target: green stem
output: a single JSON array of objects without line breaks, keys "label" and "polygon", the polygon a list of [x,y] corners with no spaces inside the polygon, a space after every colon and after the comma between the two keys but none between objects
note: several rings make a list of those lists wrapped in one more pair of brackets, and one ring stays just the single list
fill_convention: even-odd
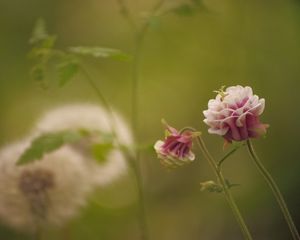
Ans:
[{"label": "green stem", "polygon": [[[134,47],[134,58],[133,62],[132,79],[132,97],[131,101],[132,117],[132,128],[134,135],[135,143],[139,142],[139,110],[139,77],[140,63],[142,48],[145,36],[149,27],[149,21],[147,21],[141,26],[140,30],[133,26],[134,31],[135,42]],[[148,227],[147,225],[145,204],[145,200],[143,188],[143,181],[141,169],[140,156],[140,150],[137,148],[135,148],[136,163],[131,165],[133,165],[133,169],[136,177],[136,182],[138,191],[139,201],[139,214],[141,233],[141,239],[145,240],[149,239]],[[129,23],[132,27],[131,19],[128,13],[129,12],[126,6],[122,0],[118,0],[120,6],[124,13],[124,17],[128,20]],[[151,16],[154,16],[163,4],[164,0],[160,0],[154,7],[151,12]]]},{"label": "green stem", "polygon": [[199,135],[197,138],[197,142],[203,154],[209,163],[213,170],[218,180],[222,187],[227,201],[230,206],[237,221],[243,234],[245,239],[249,240],[253,240],[250,233],[240,212],[237,206],[229,188],[226,183],[226,181],[220,169],[211,155],[208,150],[203,140]]},{"label": "green stem", "polygon": [[111,121],[111,128],[112,134],[118,144],[118,140],[116,130],[116,125],[115,118],[113,110],[111,106],[102,93],[97,86],[97,85],[94,80],[90,73],[87,71],[83,65],[79,65],[80,67],[81,72],[83,73],[86,78],[88,83],[91,88],[95,93],[103,105],[104,109],[105,108],[109,115],[109,117]]},{"label": "green stem", "polygon": [[[217,163],[218,167],[220,168],[224,161],[239,149],[241,146],[236,146],[238,147],[235,147],[222,157]],[[244,146],[244,145],[245,144],[241,145]]]},{"label": "green stem", "polygon": [[[144,202],[143,186],[142,181],[141,170],[140,172],[138,160],[136,164],[131,158],[132,158],[131,154],[127,151],[129,149],[124,149],[123,153],[125,154],[127,159],[130,160],[129,163],[134,173],[135,178],[137,186],[139,202],[139,212],[140,226],[142,234],[142,235],[141,239],[145,240],[149,239],[148,238],[145,209]],[[89,72],[81,65],[80,64],[80,68],[82,72],[85,76],[90,86],[96,94],[99,99],[108,113],[110,117],[111,121],[111,129],[114,137],[118,146],[121,147],[117,137],[115,119],[113,111],[110,105],[102,93],[97,86]],[[137,150],[136,153],[137,159],[139,159],[139,153]]]},{"label": "green stem", "polygon": [[257,155],[252,144],[250,140],[247,140],[247,146],[250,154],[256,166],[264,178],[271,189],[278,203],[287,223],[292,234],[293,239],[296,240],[300,240],[300,237],[289,211],[284,199],[277,185],[271,175],[268,171],[264,166]]},{"label": "green stem", "polygon": [[[137,144],[135,143],[139,142],[139,138],[138,134],[139,130],[139,119],[138,112],[139,94],[138,96],[139,88],[139,68],[141,55],[141,51],[145,32],[136,33],[135,43],[134,58],[133,62],[132,79],[132,87],[131,110],[131,124],[134,136],[135,147]],[[139,200],[138,205],[139,211],[139,221],[141,232],[141,240],[148,240],[149,238],[147,222],[146,217],[145,200],[143,188],[143,180],[141,171],[140,160],[140,152],[138,148],[135,148],[135,153],[136,161],[132,163],[132,168],[135,174],[138,193]]]}]

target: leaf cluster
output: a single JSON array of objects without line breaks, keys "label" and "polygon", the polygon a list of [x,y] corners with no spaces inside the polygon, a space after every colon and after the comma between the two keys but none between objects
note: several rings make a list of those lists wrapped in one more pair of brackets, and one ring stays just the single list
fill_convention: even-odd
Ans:
[{"label": "leaf cluster", "polygon": [[43,88],[47,88],[49,84],[48,85],[47,75],[50,69],[54,68],[56,74],[58,79],[58,85],[61,87],[65,85],[74,78],[81,68],[81,64],[80,63],[81,57],[86,56],[97,58],[109,58],[121,61],[126,61],[130,59],[129,55],[117,49],[102,47],[79,46],[73,47],[69,47],[64,50],[59,49],[55,47],[57,37],[54,35],[50,35],[47,31],[45,22],[43,19],[39,19],[35,24],[32,35],[29,42],[32,46],[29,56],[33,61],[34,63],[31,69],[31,77],[40,84]]}]

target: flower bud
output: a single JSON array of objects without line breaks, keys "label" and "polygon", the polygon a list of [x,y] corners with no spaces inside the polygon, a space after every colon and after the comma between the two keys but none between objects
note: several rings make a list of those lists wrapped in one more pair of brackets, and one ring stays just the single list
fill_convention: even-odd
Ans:
[{"label": "flower bud", "polygon": [[164,140],[165,141],[159,140],[155,143],[154,148],[162,164],[167,167],[174,168],[184,165],[191,162],[195,159],[195,155],[191,150],[193,144],[192,141],[195,134],[190,131],[186,131],[181,133],[174,128],[166,124],[166,136]]},{"label": "flower bud", "polygon": [[220,193],[223,191],[223,188],[218,184],[211,180],[209,181],[208,181],[200,183],[200,190],[202,191],[206,191]]}]

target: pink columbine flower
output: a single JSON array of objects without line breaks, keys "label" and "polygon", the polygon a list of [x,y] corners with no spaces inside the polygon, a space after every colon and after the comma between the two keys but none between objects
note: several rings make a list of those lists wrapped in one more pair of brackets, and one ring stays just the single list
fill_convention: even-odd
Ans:
[{"label": "pink columbine flower", "polygon": [[174,128],[166,124],[166,136],[164,141],[159,140],[155,143],[154,148],[161,162],[164,166],[174,168],[189,163],[195,159],[195,155],[191,150],[193,144],[192,141],[195,134],[190,131],[185,131],[181,133]]},{"label": "pink columbine flower", "polygon": [[253,94],[252,88],[247,86],[243,87],[238,85],[239,86],[228,87],[224,92],[222,88],[218,93],[215,99],[208,100],[208,109],[203,112],[205,117],[204,122],[210,127],[208,132],[212,134],[216,134],[224,137],[228,142],[237,141],[242,141],[251,138],[257,138],[266,133],[267,126],[269,125],[261,123],[259,117],[263,113],[265,105],[265,99],[259,97]]}]

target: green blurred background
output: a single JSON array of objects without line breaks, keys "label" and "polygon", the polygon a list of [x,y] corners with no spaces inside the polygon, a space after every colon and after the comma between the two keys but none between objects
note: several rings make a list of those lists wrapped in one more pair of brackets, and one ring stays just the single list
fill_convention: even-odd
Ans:
[{"label": "green blurred background", "polygon": [[[254,0],[250,1],[230,0],[203,0],[204,9],[191,16],[165,15],[160,20],[160,24],[149,31],[145,39],[141,63],[139,115],[141,124],[140,135],[143,143],[152,143],[163,136],[160,119],[165,117],[171,125],[179,128],[190,125],[202,130],[212,153],[217,157],[223,156],[222,139],[207,134],[207,129],[203,122],[202,112],[207,106],[207,101],[215,95],[211,92],[223,85],[251,85],[258,96],[266,98],[266,106],[263,121],[270,124],[267,137],[254,142],[259,154],[281,188],[298,228],[300,228],[300,181],[299,177],[300,163],[299,133],[300,111],[299,105],[300,73],[300,0]],[[0,128],[0,144],[4,145],[27,134],[40,114],[52,107],[74,102],[97,102],[97,98],[80,74],[62,90],[53,83],[48,91],[41,90],[29,77],[30,62],[26,56],[30,48],[28,43],[36,18],[43,17],[46,21],[50,32],[58,35],[58,47],[84,45],[113,47],[131,53],[133,48],[133,38],[129,27],[120,14],[116,1],[100,0],[0,0],[0,105],[1,109]],[[161,167],[154,152],[145,152],[142,157],[147,213],[151,240],[188,240],[242,239],[242,235],[229,208],[222,195],[199,192],[199,182],[213,179],[213,174],[206,161],[198,154],[196,162],[170,173]],[[129,240],[140,239],[136,217],[135,190],[131,178],[119,180],[111,188],[101,189],[82,212],[80,216],[62,229],[53,229],[45,234],[44,239],[82,239]],[[224,168],[225,175],[233,182],[242,184],[232,190],[255,239],[291,239],[287,226],[271,193],[249,158],[246,149],[242,149],[226,162]],[[98,59],[94,60],[85,59],[86,66],[95,77],[98,85],[115,108],[130,121],[131,77],[132,63]],[[155,0],[129,0],[129,6],[137,20],[155,4]],[[21,239],[31,239],[30,235],[22,234],[0,225],[0,240]]]}]

